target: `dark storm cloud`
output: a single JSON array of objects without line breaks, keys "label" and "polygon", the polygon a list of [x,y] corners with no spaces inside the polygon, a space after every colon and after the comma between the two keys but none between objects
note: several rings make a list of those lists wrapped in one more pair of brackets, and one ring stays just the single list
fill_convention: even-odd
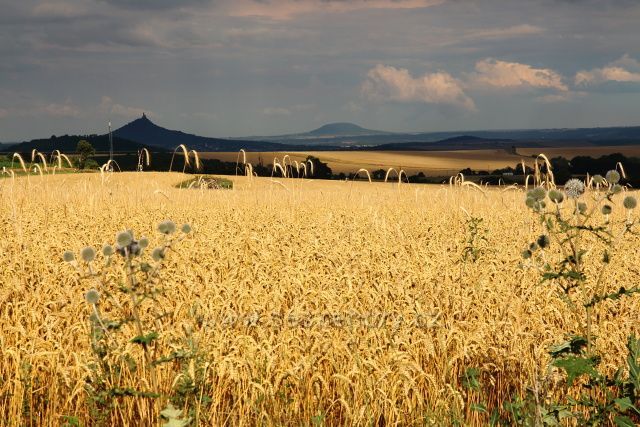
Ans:
[{"label": "dark storm cloud", "polygon": [[99,129],[109,120],[124,122],[143,109],[151,110],[163,125],[209,135],[263,134],[305,130],[328,121],[355,121],[365,126],[395,130],[632,124],[634,107],[639,102],[636,63],[639,59],[640,4],[630,0],[480,0],[181,0],[129,1],[121,0],[0,0],[0,111],[0,141]]}]

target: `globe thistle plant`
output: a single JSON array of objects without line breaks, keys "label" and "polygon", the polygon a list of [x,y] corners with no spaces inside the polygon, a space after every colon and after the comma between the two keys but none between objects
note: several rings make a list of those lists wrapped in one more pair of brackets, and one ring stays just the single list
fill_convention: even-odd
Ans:
[{"label": "globe thistle plant", "polygon": [[[150,384],[155,390],[158,385],[155,366],[175,359],[162,356],[162,354],[173,354],[174,348],[163,348],[159,342],[161,330],[170,317],[165,309],[172,306],[167,300],[161,274],[169,251],[174,249],[177,244],[184,239],[191,230],[190,225],[183,225],[180,232],[176,234],[176,225],[171,221],[163,221],[158,227],[161,237],[158,247],[147,256],[144,251],[150,244],[150,239],[146,237],[135,239],[133,231],[129,230],[117,232],[114,245],[104,245],[101,252],[105,262],[98,266],[96,250],[92,247],[86,247],[80,250],[80,263],[75,262],[74,252],[66,251],[62,257],[64,261],[73,265],[82,280],[91,281],[92,287],[84,293],[84,299],[91,308],[89,319],[91,327],[91,342],[99,371],[92,380],[92,387],[104,387],[106,394],[120,379],[117,375],[103,381],[103,376],[119,371],[111,365],[130,343],[138,344],[138,355],[146,367],[144,375],[150,376],[140,383]],[[98,309],[99,302],[104,302],[102,306],[108,308],[109,312],[101,313]],[[128,333],[134,336],[124,339]],[[115,253],[123,256],[114,258]]]},{"label": "globe thistle plant", "polygon": [[[606,185],[604,194],[599,192],[587,194],[584,182],[578,179],[571,179],[566,182],[563,193],[556,189],[549,190],[546,196],[553,202],[548,210],[541,198],[545,191],[539,187],[528,192],[526,205],[539,215],[545,233],[536,239],[522,254],[525,261],[524,266],[536,269],[545,281],[556,283],[559,287],[560,295],[574,308],[581,303],[586,311],[587,323],[585,334],[589,349],[591,349],[591,310],[594,305],[604,299],[618,298],[619,293],[607,293],[603,273],[614,253],[614,246],[625,234],[635,233],[632,229],[635,225],[631,215],[637,204],[636,198],[630,195],[624,198],[622,205],[627,211],[627,220],[615,226],[610,220],[616,195],[623,191],[619,183],[620,175],[617,171],[609,171],[606,175],[606,181],[600,177],[594,177],[594,182]],[[593,287],[587,274],[590,270],[586,267],[593,262],[594,258],[587,258],[587,254],[593,252],[593,243],[585,243],[594,239],[602,245],[603,255],[598,258],[603,264],[594,270],[599,272]],[[573,202],[571,207],[561,206],[565,195]],[[604,221],[598,225],[598,219],[603,217],[593,215],[599,211],[604,215]],[[623,294],[628,294],[630,289],[624,289]]]}]

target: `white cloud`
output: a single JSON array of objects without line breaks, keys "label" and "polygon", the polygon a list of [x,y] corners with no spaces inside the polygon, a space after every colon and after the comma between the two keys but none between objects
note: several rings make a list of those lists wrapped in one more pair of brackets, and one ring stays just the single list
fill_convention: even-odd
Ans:
[{"label": "white cloud", "polygon": [[468,80],[470,85],[478,87],[488,87],[506,89],[525,89],[529,88],[544,89],[551,89],[563,92],[568,91],[568,86],[564,83],[561,75],[553,70],[546,68],[535,68],[529,65],[515,62],[508,62],[487,58],[476,63],[475,68],[476,71],[470,75]]},{"label": "white cloud", "polygon": [[382,102],[390,101],[404,103],[420,103],[449,105],[473,111],[476,109],[474,101],[466,95],[460,82],[448,73],[441,71],[434,73],[428,73],[418,77],[413,77],[407,69],[398,68],[380,64],[369,70],[367,77],[361,88],[362,95],[371,101]]},{"label": "white cloud", "polygon": [[127,106],[114,102],[111,98],[107,96],[103,96],[100,104],[98,108],[99,112],[105,114],[109,114],[126,118],[136,118],[142,116],[143,113],[150,117],[157,117],[155,113],[144,108]]},{"label": "white cloud", "polygon": [[626,54],[619,59],[606,65],[604,68],[596,68],[589,71],[584,70],[576,73],[574,80],[576,85],[581,85],[581,86],[598,84],[603,83],[608,81],[640,83],[640,63]]}]

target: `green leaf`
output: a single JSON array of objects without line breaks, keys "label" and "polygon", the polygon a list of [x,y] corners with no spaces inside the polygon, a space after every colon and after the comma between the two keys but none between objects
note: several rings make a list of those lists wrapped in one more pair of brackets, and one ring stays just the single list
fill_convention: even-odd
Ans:
[{"label": "green leaf", "polygon": [[167,419],[180,418],[182,415],[182,410],[174,407],[173,404],[169,403],[166,408],[161,411],[160,414],[162,417]]},{"label": "green leaf", "polygon": [[133,343],[145,345],[149,345],[152,341],[157,339],[159,336],[157,332],[152,332],[146,335],[134,337],[131,341]]},{"label": "green leaf", "polygon": [[470,409],[473,411],[481,413],[487,413],[487,411],[486,406],[482,403],[473,403],[470,405]]},{"label": "green leaf", "polygon": [[592,377],[596,377],[598,373],[594,368],[595,362],[592,358],[576,357],[572,356],[562,359],[555,360],[552,364],[554,366],[562,369],[566,372],[568,385],[571,386],[576,378],[586,374]]},{"label": "green leaf", "polygon": [[480,370],[477,368],[469,368],[465,370],[462,379],[462,385],[467,389],[476,391],[480,389],[481,385],[479,378],[480,374]]},{"label": "green leaf", "polygon": [[629,417],[621,415],[619,415],[614,418],[615,425],[619,427],[635,427],[635,424]]},{"label": "green leaf", "polygon": [[629,373],[629,381],[633,386],[636,393],[640,393],[640,365],[637,363],[640,358],[640,341],[634,335],[630,335],[628,340],[627,347],[629,352],[627,358],[627,362]]},{"label": "green leaf", "polygon": [[168,403],[166,408],[161,411],[160,414],[163,419],[169,420],[161,426],[166,427],[184,427],[188,425],[191,421],[191,417],[184,419],[182,418],[183,414],[182,410],[174,407],[172,403]]},{"label": "green leaf", "polygon": [[553,346],[549,349],[549,353],[553,358],[557,358],[564,355],[569,353],[574,354],[580,354],[587,344],[587,340],[583,336],[571,335],[568,340]]},{"label": "green leaf", "polygon": [[632,409],[637,412],[638,412],[638,410],[633,404],[630,398],[629,397],[626,397],[622,398],[614,399],[615,404],[619,407],[620,411],[623,412],[627,411],[628,409]]},{"label": "green leaf", "polygon": [[542,417],[543,425],[548,426],[554,426],[559,425],[558,420],[555,414],[551,413],[547,414]]},{"label": "green leaf", "polygon": [[557,413],[557,419],[561,421],[566,418],[572,418],[574,415],[571,411],[565,408],[563,409],[559,409]]},{"label": "green leaf", "polygon": [[191,422],[191,418],[185,419],[181,419],[173,418],[168,421],[161,426],[166,427],[185,427]]}]

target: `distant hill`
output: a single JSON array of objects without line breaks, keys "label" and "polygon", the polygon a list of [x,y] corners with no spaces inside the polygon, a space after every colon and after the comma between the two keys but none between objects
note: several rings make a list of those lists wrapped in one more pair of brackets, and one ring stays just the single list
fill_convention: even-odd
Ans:
[{"label": "distant hill", "polygon": [[[114,131],[114,150],[134,152],[145,146],[152,151],[172,150],[181,144],[201,152],[214,151],[236,152],[242,149],[249,151],[325,151],[346,150],[415,151],[493,149],[531,148],[630,145],[640,144],[640,126],[568,129],[492,130],[409,133],[395,133],[366,129],[355,124],[344,122],[330,123],[305,133],[274,136],[238,138],[211,138],[191,134],[158,126],[144,115]],[[10,146],[0,144],[0,151],[11,151],[28,152],[34,148],[47,153],[57,148],[64,152],[74,152],[79,139],[88,139],[98,151],[108,151],[108,135],[66,135],[65,136],[34,140]]]},{"label": "distant hill", "polygon": [[[332,146],[339,148],[352,148],[354,140],[358,140],[377,141],[380,137],[383,143],[388,141],[384,138],[388,136],[395,135],[391,132],[367,129],[355,124],[347,122],[338,122],[334,123],[329,123],[308,132],[282,135],[268,136],[241,137],[242,140],[249,140],[254,139],[273,142],[286,145],[297,145],[308,146],[312,145],[316,148],[322,149],[322,147]],[[369,143],[368,145],[375,145],[375,143]]]},{"label": "distant hill", "polygon": [[189,148],[204,152],[219,151],[238,151],[242,149],[249,151],[289,151],[293,147],[288,147],[282,144],[266,141],[238,140],[204,137],[186,133],[180,131],[167,129],[157,125],[150,120],[143,113],[143,116],[114,131],[113,134],[122,138],[140,143],[172,150],[179,145],[183,144]]},{"label": "distant hill", "polygon": [[[561,129],[488,130],[468,131],[456,131],[405,133],[397,133],[367,130],[350,123],[335,123],[323,126],[315,130],[306,133],[274,136],[262,136],[257,138],[283,144],[299,144],[316,147],[335,146],[350,149],[369,148],[374,149],[379,146],[386,149],[389,144],[404,144],[433,143],[437,142],[443,145],[454,143],[454,148],[462,141],[450,140],[454,138],[482,138],[487,140],[500,141],[512,140],[516,145],[521,147],[530,146],[598,146],[640,144],[640,126],[595,128]],[[434,149],[428,144],[423,144],[420,149]],[[444,146],[440,149],[456,149]]]},{"label": "distant hill", "polygon": [[[51,152],[57,149],[64,153],[75,152],[77,145],[80,140],[86,140],[99,152],[108,152],[110,147],[108,135],[66,135],[62,136],[56,136],[46,139],[36,139],[7,147],[11,152],[18,152],[23,153],[30,152],[34,149],[46,153]],[[161,148],[149,146],[114,136],[113,141],[114,152],[135,152],[142,148],[146,148],[152,151],[166,151]]]},{"label": "distant hill", "polygon": [[383,135],[390,134],[390,132],[377,131],[364,128],[352,123],[344,122],[340,122],[336,123],[329,123],[309,132],[297,135],[298,137],[313,136],[321,136],[325,137],[336,136],[350,136],[373,135]]}]

